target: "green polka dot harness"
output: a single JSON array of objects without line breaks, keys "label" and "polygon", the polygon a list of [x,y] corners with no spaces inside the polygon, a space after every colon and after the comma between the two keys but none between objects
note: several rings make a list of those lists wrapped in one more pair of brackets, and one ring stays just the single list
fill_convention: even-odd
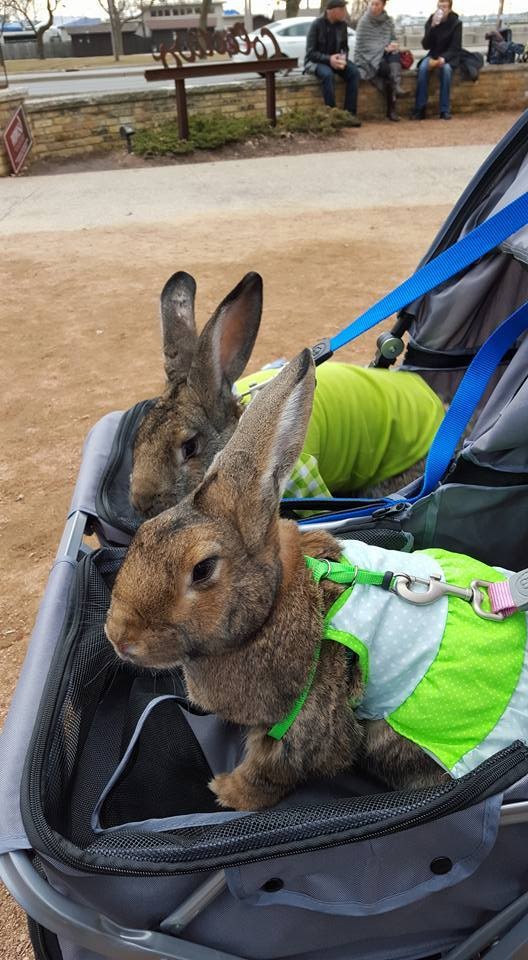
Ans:
[{"label": "green polka dot harness", "polygon": [[413,605],[394,592],[394,570],[422,581],[433,577],[468,588],[474,579],[495,583],[507,579],[507,573],[466,557],[436,548],[407,554],[373,547],[357,541],[342,542],[343,556],[340,564],[305,558],[315,580],[328,576],[339,583],[349,584],[326,614],[322,638],[316,650],[307,682],[288,716],[272,727],[268,734],[278,740],[285,735],[303,707],[313,685],[323,644],[330,639],[343,645],[357,656],[364,686],[361,702],[353,705],[358,719],[384,719],[396,732],[419,745],[455,778],[463,775],[517,739],[528,742],[528,669],[526,613],[519,612],[501,621],[480,618],[470,604],[455,596],[443,595],[428,605]]}]

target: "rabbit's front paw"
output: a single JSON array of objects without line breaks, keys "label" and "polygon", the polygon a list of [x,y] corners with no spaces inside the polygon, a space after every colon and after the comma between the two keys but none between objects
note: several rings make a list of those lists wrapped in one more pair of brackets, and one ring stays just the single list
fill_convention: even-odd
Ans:
[{"label": "rabbit's front paw", "polygon": [[257,810],[274,805],[281,798],[272,791],[268,792],[249,782],[239,770],[235,769],[232,773],[226,773],[218,775],[209,783],[209,787],[216,796],[218,804],[225,808],[237,810]]}]

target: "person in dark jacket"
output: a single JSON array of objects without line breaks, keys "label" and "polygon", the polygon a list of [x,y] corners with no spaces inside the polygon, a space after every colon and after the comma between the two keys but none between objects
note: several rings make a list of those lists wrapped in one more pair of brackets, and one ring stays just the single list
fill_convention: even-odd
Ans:
[{"label": "person in dark jacket", "polygon": [[438,70],[440,77],[440,119],[451,120],[450,103],[450,93],[453,69],[458,66],[462,44],[462,24],[457,14],[452,11],[452,0],[438,0],[437,10],[430,16],[426,23],[422,46],[428,53],[418,66],[415,108],[411,118],[417,120],[425,120],[428,95],[429,74]]},{"label": "person in dark jacket", "polygon": [[359,75],[357,68],[348,58],[348,40],[346,20],[346,0],[327,0],[324,14],[313,21],[308,32],[305,59],[305,71],[315,73],[321,82],[324,101],[327,106],[335,108],[335,76],[341,76],[345,84],[345,100],[344,107],[351,115],[351,126],[362,125],[357,117],[357,102]]}]

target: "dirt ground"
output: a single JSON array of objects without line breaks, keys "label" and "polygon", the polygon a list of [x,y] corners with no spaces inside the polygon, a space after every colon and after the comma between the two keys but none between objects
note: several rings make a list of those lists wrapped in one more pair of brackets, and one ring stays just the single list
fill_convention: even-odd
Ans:
[{"label": "dirt ground", "polygon": [[[0,423],[0,531],[4,590],[0,605],[0,721],[5,714],[22,664],[26,645],[64,523],[79,463],[83,440],[91,425],[110,410],[127,408],[140,399],[158,394],[163,384],[156,299],[165,281],[176,269],[186,269],[198,279],[198,323],[202,325],[220,300],[247,270],[258,270],[264,277],[265,304],[260,336],[250,365],[254,367],[279,355],[291,356],[302,347],[336,331],[412,272],[450,209],[432,206],[369,210],[354,218],[346,211],[330,219],[302,212],[290,219],[272,214],[255,220],[202,217],[199,223],[181,222],[170,225],[14,236],[7,237],[0,267],[0,281],[5,305],[1,325],[3,368],[1,383],[4,414]],[[32,958],[22,913],[2,888],[0,892],[0,958]],[[466,142],[495,142],[516,118],[512,115],[494,115],[494,128],[479,120],[465,125]],[[365,363],[372,357],[375,333],[342,352],[339,359]],[[441,126],[443,145],[462,135],[462,121]],[[371,144],[382,139],[384,125],[371,125]],[[398,125],[404,137],[414,135],[415,124]]]}]

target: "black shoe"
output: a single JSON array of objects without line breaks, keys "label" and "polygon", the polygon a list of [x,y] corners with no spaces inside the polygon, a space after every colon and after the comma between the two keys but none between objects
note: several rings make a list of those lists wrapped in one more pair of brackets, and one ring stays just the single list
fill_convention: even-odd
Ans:
[{"label": "black shoe", "polygon": [[416,109],[411,113],[410,118],[412,120],[426,120],[426,112],[424,107],[420,109]]},{"label": "black shoe", "polygon": [[349,112],[348,122],[347,126],[354,127],[361,127],[361,122],[358,118],[356,114],[350,113]]},{"label": "black shoe", "polygon": [[399,122],[400,118],[396,111],[397,110],[391,109],[387,114],[388,119],[393,122]]},{"label": "black shoe", "polygon": [[440,119],[444,120],[448,120],[452,119],[452,114],[449,112],[441,112],[440,115]]}]

